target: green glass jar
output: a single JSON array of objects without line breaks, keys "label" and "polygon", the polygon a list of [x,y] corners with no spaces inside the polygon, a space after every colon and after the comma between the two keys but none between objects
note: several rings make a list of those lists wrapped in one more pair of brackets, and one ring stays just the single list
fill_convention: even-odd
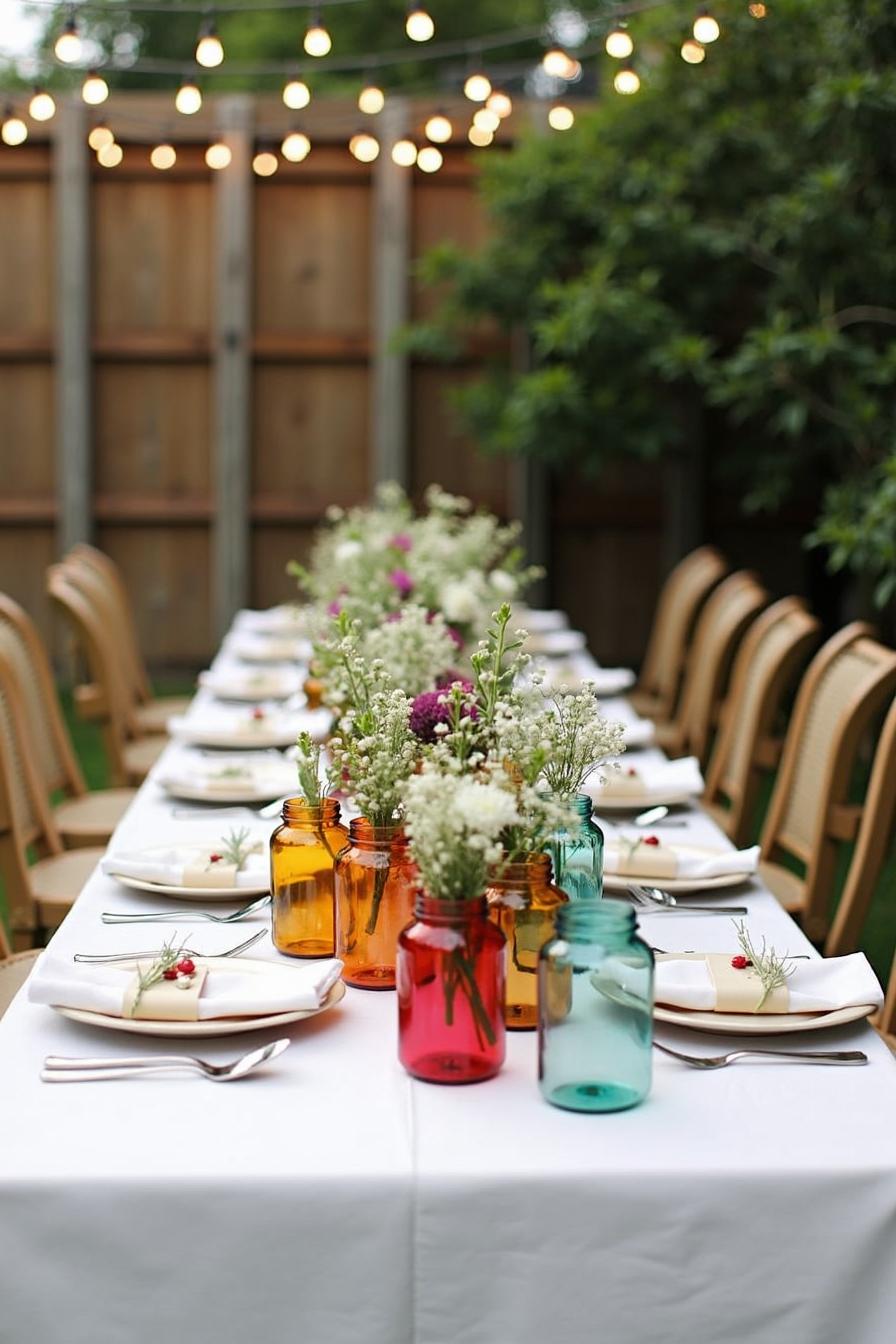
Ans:
[{"label": "green glass jar", "polygon": [[547,847],[552,860],[555,884],[563,890],[571,900],[600,900],[603,893],[603,834],[592,818],[593,802],[587,794],[578,794],[572,803],[577,817],[575,826],[555,833]]},{"label": "green glass jar", "polygon": [[652,1067],[652,1024],[654,965],[652,950],[637,936],[634,910],[623,901],[577,901],[561,906],[556,915],[557,933],[542,949],[539,960],[539,1081],[543,1098],[560,1108],[588,1112],[624,1110],[641,1102],[650,1090]]}]

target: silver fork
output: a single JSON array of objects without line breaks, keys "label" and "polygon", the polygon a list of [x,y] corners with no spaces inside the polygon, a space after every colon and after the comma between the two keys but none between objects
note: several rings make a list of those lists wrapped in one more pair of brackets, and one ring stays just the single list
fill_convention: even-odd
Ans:
[{"label": "silver fork", "polygon": [[76,1058],[49,1056],[45,1058],[41,1079],[46,1082],[73,1082],[106,1080],[187,1069],[217,1082],[225,1082],[239,1079],[280,1055],[290,1044],[289,1038],[281,1038],[223,1065],[213,1065],[195,1057],[183,1056],[128,1057],[106,1059]]},{"label": "silver fork", "polygon": [[864,1052],[856,1050],[850,1051],[809,1052],[778,1050],[752,1049],[734,1050],[718,1056],[693,1056],[672,1049],[653,1040],[654,1048],[696,1069],[703,1070],[713,1070],[725,1067],[741,1059],[755,1057],[778,1059],[795,1062],[841,1065],[860,1065],[868,1062],[868,1057]]},{"label": "silver fork", "polygon": [[175,923],[192,919],[206,920],[218,924],[228,924],[237,922],[266,907],[271,901],[271,895],[263,895],[230,914],[222,915],[199,910],[191,910],[172,912],[130,913],[120,912],[103,912],[101,916],[102,922],[106,924],[124,924],[148,922]]},{"label": "silver fork", "polygon": [[642,907],[651,910],[655,913],[673,912],[680,913],[703,913],[735,915],[745,915],[749,913],[747,907],[739,906],[696,905],[688,902],[681,905],[672,894],[658,888],[631,884],[626,889]]},{"label": "silver fork", "polygon": [[[82,963],[95,964],[125,962],[148,958],[157,958],[160,954],[160,949],[115,954],[74,954],[73,961]],[[265,927],[240,944],[226,951],[209,953],[185,947],[180,950],[186,955],[198,957],[232,958],[251,947],[267,935],[268,931]]]}]

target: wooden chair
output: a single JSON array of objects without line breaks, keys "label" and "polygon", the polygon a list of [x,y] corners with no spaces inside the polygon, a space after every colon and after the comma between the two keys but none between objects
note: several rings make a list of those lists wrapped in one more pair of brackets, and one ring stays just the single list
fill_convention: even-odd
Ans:
[{"label": "wooden chair", "polygon": [[712,592],[700,613],[687,657],[679,704],[673,720],[657,725],[657,743],[671,756],[694,754],[704,764],[708,754],[712,733],[718,724],[720,708],[735,652],[746,630],[768,601],[768,595],[752,574],[742,571],[726,577]]},{"label": "wooden chair", "polygon": [[165,747],[167,739],[160,737],[147,737],[134,740],[134,727],[129,713],[130,699],[121,674],[121,661],[115,649],[117,631],[109,625],[72,579],[69,567],[55,564],[48,570],[46,590],[70,621],[84,653],[91,677],[97,688],[95,704],[96,715],[101,727],[112,779],[116,787],[140,783]]},{"label": "wooden chair", "polygon": [[[45,798],[35,763],[29,751],[25,723],[25,713],[18,686],[5,661],[0,661],[0,871],[7,900],[14,947],[33,946],[64,917],[104,852],[100,847],[65,851]],[[29,849],[38,855],[36,862],[29,864]]]},{"label": "wooden chair", "polygon": [[11,951],[2,923],[0,923],[0,1018],[4,1014],[28,976],[41,952],[39,948],[15,953]]},{"label": "wooden chair", "polygon": [[707,770],[703,806],[739,849],[753,840],[757,804],[763,773],[775,768],[779,760],[783,741],[774,734],[784,701],[819,634],[820,625],[797,597],[787,597],[773,604],[755,620],[745,636],[736,655],[731,675],[730,690],[719,715],[719,731]]},{"label": "wooden chair", "polygon": [[884,1004],[874,1020],[874,1024],[884,1040],[891,1050],[896,1054],[896,957],[895,955],[890,975]]},{"label": "wooden chair", "polygon": [[[64,558],[73,582],[116,631],[115,650],[129,708],[129,716],[135,736],[165,734],[168,717],[185,712],[190,703],[190,697],[156,697],[153,693],[140,647],[133,609],[122,575],[112,559],[91,545],[78,544]],[[96,687],[79,688],[77,700],[85,718],[90,718],[92,705],[97,701]]]},{"label": "wooden chair", "polygon": [[[896,654],[872,639],[870,627],[855,622],[826,643],[812,662],[800,686],[760,842],[764,859],[759,868],[763,880],[788,911],[799,915],[807,936],[818,942],[827,934],[838,843],[856,838],[862,807],[848,803],[850,779],[861,740],[879,711],[896,689]],[[805,866],[801,877],[780,862],[779,855],[785,855]]]},{"label": "wooden chair", "polygon": [[135,795],[132,789],[116,789],[88,792],[67,732],[56,695],[50,663],[36,628],[23,609],[8,597],[0,593],[0,654],[17,684],[24,711],[29,753],[34,762],[46,797],[61,793],[63,797],[52,806],[53,821],[66,848],[105,844]]},{"label": "wooden chair", "polygon": [[713,587],[721,580],[727,569],[723,556],[713,547],[703,546],[686,556],[673,570],[666,580],[659,597],[639,681],[630,698],[635,709],[644,716],[667,721],[672,718],[677,702],[688,643],[699,609]]}]

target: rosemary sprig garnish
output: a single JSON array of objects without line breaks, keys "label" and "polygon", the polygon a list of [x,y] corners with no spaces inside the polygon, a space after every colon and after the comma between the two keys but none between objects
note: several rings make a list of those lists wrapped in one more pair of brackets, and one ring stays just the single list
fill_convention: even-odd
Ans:
[{"label": "rosemary sprig garnish", "polygon": [[138,987],[130,1013],[132,1017],[136,1015],[137,1008],[145,992],[154,985],[162,981],[166,972],[174,967],[183,957],[185,950],[184,944],[176,945],[176,933],[170,941],[164,945],[158,956],[152,963],[146,972],[141,972],[138,965]]},{"label": "rosemary sprig garnish", "polygon": [[643,843],[644,837],[640,836],[632,837],[620,836],[620,843],[625,850],[625,859],[627,863],[631,861],[639,846]]},{"label": "rosemary sprig garnish", "polygon": [[740,948],[760,982],[763,991],[754,1011],[759,1012],[775,989],[785,987],[788,979],[796,969],[795,963],[786,955],[779,955],[773,947],[768,946],[764,935],[760,949],[756,950],[744,921],[734,921]]},{"label": "rosemary sprig garnish", "polygon": [[232,828],[222,839],[222,848],[221,853],[226,863],[234,866],[239,871],[247,858],[254,850],[258,848],[257,844],[246,844],[250,836],[250,830],[246,828]]}]

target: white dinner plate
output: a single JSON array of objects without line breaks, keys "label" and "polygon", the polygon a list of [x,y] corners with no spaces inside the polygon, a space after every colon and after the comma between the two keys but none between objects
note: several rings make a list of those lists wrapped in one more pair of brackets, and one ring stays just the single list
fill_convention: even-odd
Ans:
[{"label": "white dinner plate", "polygon": [[[176,886],[133,877],[109,873],[115,881],[131,889],[200,903],[204,900],[221,901],[233,901],[236,905],[244,904],[243,899],[270,892],[270,880],[267,874],[260,877],[258,882],[251,885],[220,887]],[[185,857],[201,858],[202,851],[215,852],[214,846],[223,842],[219,838],[209,844],[195,845],[162,845],[146,847],[134,852],[149,857],[156,854],[183,851]],[[257,843],[267,844],[260,839]]]},{"label": "white dinner plate", "polygon": [[235,783],[232,788],[209,790],[199,785],[182,784],[172,781],[161,786],[168,796],[182,800],[224,805],[231,805],[235,803],[260,803],[273,801],[295,791],[294,785],[282,780],[270,787],[263,787],[253,783]]},{"label": "white dinner plate", "polygon": [[611,796],[596,787],[591,795],[596,812],[642,811],[660,805],[670,806],[694,804],[697,800],[697,795],[688,792],[656,789],[639,794],[631,794]]},{"label": "white dinner plate", "polygon": [[[96,1012],[56,1006],[55,1010],[63,1016],[82,1024],[143,1035],[179,1038],[198,1038],[224,1036],[282,1026],[321,1014],[336,1005],[345,995],[345,983],[340,979],[331,988],[323,1002],[318,1008],[292,1011],[256,1017],[243,1017],[217,1018],[198,1021],[155,1021],[147,1019],[127,1019]],[[270,968],[271,962],[256,962],[240,959],[241,969],[254,965]]]},{"label": "white dinner plate", "polygon": [[242,731],[224,728],[203,728],[200,723],[193,727],[187,724],[176,732],[175,740],[185,746],[191,746],[241,751],[278,749],[293,745],[298,735],[298,729],[292,725],[264,726]]},{"label": "white dinner plate", "polygon": [[[605,871],[603,880],[605,888],[612,890],[624,890],[631,884],[655,886],[674,894],[698,893],[705,890],[712,890],[742,885],[750,881],[755,874],[749,873],[735,873],[706,878],[671,878],[645,874],[630,873],[622,874]],[[670,844],[668,848],[687,855],[706,856],[723,852],[717,848],[705,846]]]},{"label": "white dinner plate", "polygon": [[742,1036],[763,1036],[815,1031],[846,1024],[865,1018],[877,1011],[878,1005],[861,1005],[816,1013],[768,1014],[727,1013],[691,1010],[655,1005],[654,1016],[656,1021],[707,1033]]}]

